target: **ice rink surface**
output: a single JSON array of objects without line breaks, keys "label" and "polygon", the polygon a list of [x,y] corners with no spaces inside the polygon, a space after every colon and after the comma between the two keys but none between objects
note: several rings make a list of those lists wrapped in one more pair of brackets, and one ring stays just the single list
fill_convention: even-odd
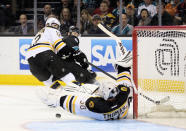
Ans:
[{"label": "ice rink surface", "polygon": [[[186,131],[186,118],[178,119],[173,118],[169,119],[166,118],[162,119],[148,119],[136,120],[130,119],[110,121],[100,121],[94,120],[87,118],[73,115],[64,111],[60,108],[57,109],[53,108],[48,108],[46,105],[42,104],[35,94],[35,86],[13,86],[1,85],[0,88],[0,131],[150,131],[148,130],[155,131]],[[60,113],[62,115],[61,118],[56,118],[56,113]]]}]

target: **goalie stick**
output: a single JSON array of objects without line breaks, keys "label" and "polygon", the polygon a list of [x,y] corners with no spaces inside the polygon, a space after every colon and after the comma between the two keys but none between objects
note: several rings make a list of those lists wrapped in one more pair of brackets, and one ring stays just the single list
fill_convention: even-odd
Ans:
[{"label": "goalie stick", "polygon": [[111,78],[115,80],[117,80],[117,78],[116,78],[110,74],[106,72],[100,68],[99,68],[93,64],[87,61],[85,62],[90,65],[103,73]]},{"label": "goalie stick", "polygon": [[[122,41],[115,35],[108,30],[107,30],[101,23],[97,25],[99,28],[109,36],[116,40],[117,45],[119,48],[121,54],[124,55],[126,55],[124,54],[128,51],[127,50],[122,44]],[[158,105],[159,104],[165,103],[165,102],[169,101],[170,97],[168,96],[158,101],[156,101],[145,95],[139,92],[136,87],[134,83],[133,78],[132,80],[133,88],[135,93],[140,95],[146,99]],[[109,74],[101,69],[98,69],[98,67],[97,67],[91,63],[87,63],[91,65],[92,65],[92,66],[101,71],[106,75],[115,80],[117,79],[113,76]]]},{"label": "goalie stick", "polygon": [[99,28],[109,36],[116,40],[117,45],[119,48],[121,54],[124,55],[125,53],[126,51],[127,53],[127,50],[123,45],[121,40],[115,35],[108,30],[107,30],[101,23],[97,25]]},{"label": "goalie stick", "polygon": [[[171,97],[167,96],[159,100],[155,100],[149,97],[138,91],[137,90],[134,83],[132,82],[134,90],[136,89],[136,93],[140,95],[147,100],[157,105],[159,105],[167,102],[171,99],[169,98]],[[94,67],[109,77],[115,80],[117,80],[117,78],[116,78],[110,74],[101,69],[95,65],[87,61],[87,65],[88,64]]]},{"label": "goalie stick", "polygon": [[86,93],[87,94],[93,95],[98,89],[99,88],[98,85],[86,84],[85,83],[82,85],[78,85],[74,83],[69,83],[69,84],[62,81],[60,81],[60,84],[65,91],[72,92]]}]

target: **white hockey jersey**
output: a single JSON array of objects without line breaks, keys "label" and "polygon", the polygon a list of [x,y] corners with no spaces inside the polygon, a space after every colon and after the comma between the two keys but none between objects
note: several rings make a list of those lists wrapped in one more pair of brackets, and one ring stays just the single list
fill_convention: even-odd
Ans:
[{"label": "white hockey jersey", "polygon": [[31,45],[29,49],[27,51],[26,59],[31,58],[29,57],[33,57],[39,53],[40,53],[47,50],[51,50],[55,52],[56,53],[66,45],[62,40],[62,37],[60,31],[51,27],[45,27],[39,31],[36,35],[32,41]]}]

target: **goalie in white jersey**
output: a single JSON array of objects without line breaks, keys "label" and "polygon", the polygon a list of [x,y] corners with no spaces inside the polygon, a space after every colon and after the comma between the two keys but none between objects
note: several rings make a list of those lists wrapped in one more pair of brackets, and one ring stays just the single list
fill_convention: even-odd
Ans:
[{"label": "goalie in white jersey", "polygon": [[50,17],[46,22],[46,26],[38,32],[33,40],[31,45],[27,52],[27,58],[30,68],[31,73],[40,81],[44,82],[45,85],[50,86],[53,88],[55,88],[60,85],[59,84],[56,80],[61,80],[68,83],[69,82],[73,80],[76,80],[80,82],[85,82],[93,78],[91,73],[86,69],[83,69],[81,66],[74,62],[67,62],[57,55],[59,53],[64,54],[62,55],[68,56],[74,54],[79,54],[74,49],[68,46],[62,41],[62,37],[60,32],[59,30],[60,26],[60,22],[55,18]]},{"label": "goalie in white jersey", "polygon": [[[65,94],[65,92],[63,91],[66,87],[65,86],[57,89],[58,90],[50,89],[52,90],[48,96],[47,97],[47,102],[49,105],[53,105],[54,107],[59,106],[60,106],[65,110],[71,113],[92,118],[99,120],[109,120],[120,119],[124,119],[127,117],[131,99],[131,97],[129,97],[131,86],[132,88],[131,78],[130,65],[129,67],[121,65],[116,64],[115,68],[117,72],[117,80],[115,84],[110,84],[110,82],[105,82],[100,85],[97,91],[98,92],[93,95],[83,94],[74,94],[71,92]],[[85,86],[87,85],[83,85],[81,86]]]}]

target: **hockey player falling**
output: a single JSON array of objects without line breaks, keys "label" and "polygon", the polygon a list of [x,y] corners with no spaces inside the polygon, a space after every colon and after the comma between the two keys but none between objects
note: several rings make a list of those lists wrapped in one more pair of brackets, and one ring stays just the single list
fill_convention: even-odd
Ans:
[{"label": "hockey player falling", "polygon": [[[60,27],[60,23],[56,18],[52,17],[46,21],[46,26],[38,32],[33,40],[31,45],[27,52],[26,58],[27,58],[29,65],[31,73],[40,81],[44,83],[45,85],[50,87],[52,88],[56,88],[60,85],[58,81],[59,80],[60,80],[67,83],[73,81],[71,80],[76,80],[79,82],[84,82],[86,83],[92,80],[96,77],[95,73],[92,72],[88,70],[87,69],[88,66],[85,67],[86,64],[85,61],[87,59],[83,52],[77,49],[75,49],[67,45],[62,39],[62,37],[60,31],[59,32]],[[76,61],[69,61],[66,59],[73,59]],[[81,67],[83,66],[84,68]]]},{"label": "hockey player falling", "polygon": [[131,99],[130,98],[132,97],[129,97],[130,91],[131,86],[132,86],[131,82],[131,78],[130,67],[123,67],[124,63],[122,66],[115,64],[115,68],[117,71],[118,75],[116,83],[106,82],[102,83],[99,85],[97,85],[97,89],[98,88],[96,92],[93,91],[93,94],[88,94],[87,92],[83,93],[81,93],[81,89],[83,88],[87,89],[94,88],[95,84],[87,84],[81,85],[78,87],[74,86],[78,89],[79,88],[79,93],[75,93],[66,91],[65,89],[69,86],[69,89],[74,87],[73,86],[73,84],[68,83],[69,85],[62,86],[57,89],[52,89],[51,87],[48,93],[47,92],[45,98],[45,103],[54,107],[58,107],[59,106],[63,108],[65,110],[76,115],[84,116],[87,117],[99,120],[107,120],[124,119],[127,117]]},{"label": "hockey player falling", "polygon": [[[97,85],[93,84],[78,84],[80,83],[89,81],[89,79],[94,79],[91,74],[88,70],[84,69],[79,65],[73,62],[66,62],[65,56],[71,56],[72,53],[76,62],[80,61],[76,59],[76,55],[77,56],[83,52],[77,52],[61,40],[61,36],[59,30],[60,22],[55,18],[49,18],[46,23],[46,27],[39,31],[32,43],[31,47],[28,50],[27,56],[30,67],[30,70],[32,74],[46,85],[47,85],[46,90],[42,90],[39,94],[42,101],[46,104],[50,106],[56,107],[60,106],[65,110],[77,115],[85,116],[96,119],[101,120],[109,120],[126,118],[128,113],[129,107],[129,99],[130,87],[132,86],[131,81],[130,64],[124,62],[120,62],[116,61],[115,68],[118,74],[117,80],[115,83],[107,82],[101,83]],[[63,54],[60,58],[57,54],[58,53]],[[80,82],[71,82],[75,80]]]}]

